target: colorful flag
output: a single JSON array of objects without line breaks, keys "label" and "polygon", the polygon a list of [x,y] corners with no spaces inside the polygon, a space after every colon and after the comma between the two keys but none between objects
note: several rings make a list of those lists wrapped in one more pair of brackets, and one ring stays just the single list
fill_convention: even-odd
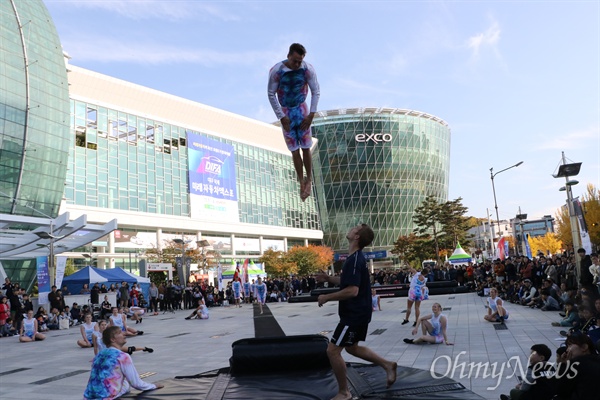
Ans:
[{"label": "colorful flag", "polygon": [[240,273],[239,267],[239,263],[237,263],[234,261],[233,260],[232,264],[235,268],[234,274],[233,277],[233,281],[237,281],[239,277]]},{"label": "colorful flag", "polygon": [[241,283],[243,287],[244,283],[249,282],[248,275],[248,269],[249,259],[245,259],[243,264],[241,278]]},{"label": "colorful flag", "polygon": [[506,242],[505,237],[501,237],[497,245],[497,255],[499,259],[504,260],[505,258],[505,244]]},{"label": "colorful flag", "polygon": [[526,256],[530,259],[532,259],[532,255],[530,243],[529,241],[530,235],[527,233],[525,236],[526,254]]}]

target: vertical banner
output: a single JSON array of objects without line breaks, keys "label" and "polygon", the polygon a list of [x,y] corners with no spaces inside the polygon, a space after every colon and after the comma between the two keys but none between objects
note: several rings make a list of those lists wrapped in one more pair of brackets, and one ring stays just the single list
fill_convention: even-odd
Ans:
[{"label": "vertical banner", "polygon": [[221,291],[223,290],[223,284],[222,267],[220,263],[219,263],[217,267],[218,279],[218,290]]},{"label": "vertical banner", "polygon": [[48,295],[51,289],[50,285],[48,269],[48,256],[36,257],[37,273],[38,286],[39,298],[39,304],[48,304]]},{"label": "vertical banner", "polygon": [[179,278],[179,284],[183,286],[187,285],[186,284],[186,278],[184,272],[183,264],[183,260],[182,257],[177,257],[175,258],[176,262],[176,268]]},{"label": "vertical banner", "polygon": [[530,259],[532,259],[532,254],[530,245],[529,240],[530,235],[527,233],[525,236],[524,241],[525,239],[526,252],[526,256]]},{"label": "vertical banner", "polygon": [[66,268],[67,257],[65,256],[57,256],[56,259],[56,276],[55,285],[60,289],[62,285],[62,281],[64,277],[64,273]]},{"label": "vertical banner", "polygon": [[190,213],[192,218],[200,218],[205,220],[235,222],[239,222],[235,154],[233,145],[214,140],[194,133],[187,133],[188,167],[188,179],[190,198]]},{"label": "vertical banner", "polygon": [[244,283],[249,282],[248,275],[248,269],[249,259],[245,259],[243,264],[241,278],[241,284],[244,285]]},{"label": "vertical banner", "polygon": [[[588,230],[586,222],[584,216],[582,207],[579,199],[574,199],[573,202],[574,213],[577,218],[578,222],[581,241],[582,247],[586,250],[586,254],[592,253],[592,248],[591,241]],[[577,249],[574,250],[577,251]]]},{"label": "vertical banner", "polygon": [[503,260],[505,259],[505,245],[506,241],[505,237],[501,237],[497,245],[497,258]]},{"label": "vertical banner", "polygon": [[505,240],[504,245],[505,256],[508,257],[509,257],[510,253],[509,252],[509,241],[507,240]]}]

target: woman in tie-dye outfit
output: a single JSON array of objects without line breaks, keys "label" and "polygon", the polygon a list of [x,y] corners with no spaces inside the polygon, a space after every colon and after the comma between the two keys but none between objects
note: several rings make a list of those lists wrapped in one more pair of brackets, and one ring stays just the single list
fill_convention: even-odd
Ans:
[{"label": "woman in tie-dye outfit", "polygon": [[126,339],[124,334],[119,327],[114,326],[106,328],[103,334],[102,339],[107,348],[99,352],[93,361],[90,377],[84,395],[84,399],[115,399],[129,392],[131,387],[142,391],[158,389],[164,387],[163,385],[147,383],[140,378],[138,373],[129,354],[125,353],[121,349],[126,343]]}]

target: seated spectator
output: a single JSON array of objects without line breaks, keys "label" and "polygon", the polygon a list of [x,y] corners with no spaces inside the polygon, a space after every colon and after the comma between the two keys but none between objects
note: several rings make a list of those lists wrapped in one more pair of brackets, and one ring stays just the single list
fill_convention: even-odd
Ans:
[{"label": "seated spectator", "polygon": [[64,329],[61,323],[61,321],[66,320],[69,327],[73,326],[73,321],[70,312],[69,306],[65,306],[65,309],[60,313],[59,318],[59,323],[60,329]]},{"label": "seated spectator", "polygon": [[582,305],[579,309],[578,315],[579,319],[575,322],[572,328],[567,331],[560,331],[560,335],[566,337],[571,334],[578,332],[581,332],[585,334],[590,330],[595,329],[598,322],[595,316],[590,307],[586,305]]},{"label": "seated spectator", "polygon": [[586,335],[579,332],[576,332],[569,335],[566,340],[567,350],[567,362],[559,364],[557,375],[558,381],[556,400],[589,400],[598,398],[598,379],[600,376],[600,357],[592,340]]},{"label": "seated spectator", "polygon": [[572,300],[567,300],[564,307],[565,313],[565,317],[559,322],[552,322],[552,326],[563,326],[572,328],[578,320],[578,314],[576,309]]},{"label": "seated spectator", "polygon": [[47,328],[50,330],[58,330],[59,328],[59,312],[57,308],[52,308],[51,312],[49,315],[47,323]]},{"label": "seated spectator", "polygon": [[62,290],[61,291],[63,296],[70,296],[71,294],[67,287],[68,286],[63,286]]},{"label": "seated spectator", "polygon": [[0,336],[2,337],[6,337],[13,336],[17,334],[17,331],[13,324],[13,319],[10,317],[8,317],[5,322],[0,328]]},{"label": "seated spectator", "polygon": [[211,307],[215,305],[215,300],[214,295],[210,290],[207,294],[206,305],[209,307]]},{"label": "seated spectator", "polygon": [[91,291],[88,284],[86,283],[84,283],[81,290],[79,294],[90,294],[91,292]]},{"label": "seated spectator", "polygon": [[81,312],[81,310],[76,302],[74,302],[71,311],[70,310],[72,320],[74,323],[74,325],[76,325],[80,324]]},{"label": "seated spectator", "polygon": [[37,311],[34,317],[37,321],[37,331],[42,332],[44,332],[48,330],[47,326],[46,325],[49,318],[48,314],[44,307],[40,306]]},{"label": "seated spectator", "polygon": [[560,307],[559,303],[555,298],[550,295],[550,293],[549,289],[545,288],[541,290],[541,298],[543,302],[543,304],[541,308],[542,311],[559,311]]},{"label": "seated spectator", "polygon": [[563,282],[560,287],[561,292],[560,296],[561,304],[565,304],[568,300],[574,300],[574,294],[573,290],[569,289],[566,284],[567,283]]},{"label": "seated spectator", "polygon": [[553,366],[549,362],[552,352],[545,344],[536,344],[531,347],[531,352],[526,375],[523,381],[515,386],[510,392],[510,396],[504,395],[499,396],[501,400],[551,400],[556,393],[556,379],[553,378],[555,372]]},{"label": "seated spectator", "polygon": [[536,288],[532,286],[532,283],[530,279],[526,279],[522,282],[524,283],[523,291],[519,300],[520,304],[524,305],[528,305],[537,294],[537,290]]},{"label": "seated spectator", "polygon": [[107,295],[105,295],[104,298],[103,302],[101,304],[101,319],[105,319],[107,315],[111,314],[112,312],[112,306],[109,300]]},{"label": "seated spectator", "polygon": [[43,334],[38,332],[38,320],[35,318],[32,310],[28,310],[26,318],[22,322],[20,333],[19,342],[27,342],[40,341],[46,338]]},{"label": "seated spectator", "polygon": [[277,299],[277,294],[275,290],[274,290],[272,291],[271,292],[269,296],[270,300],[270,302],[275,302],[279,301]]}]

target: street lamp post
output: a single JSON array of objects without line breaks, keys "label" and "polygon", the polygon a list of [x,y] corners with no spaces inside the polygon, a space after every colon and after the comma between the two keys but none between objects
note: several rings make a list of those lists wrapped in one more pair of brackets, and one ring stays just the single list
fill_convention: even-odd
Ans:
[{"label": "street lamp post", "polygon": [[494,173],[493,172],[493,168],[494,167],[490,168],[490,175],[492,184],[494,199],[495,208],[497,220],[498,234],[499,237],[500,235],[500,225],[498,208],[495,189],[494,181],[494,177],[500,173],[515,167],[517,167],[524,163],[523,162],[523,161],[518,162],[518,163]]},{"label": "street lamp post", "polygon": [[[577,180],[569,180],[569,177],[576,176],[579,174],[582,163],[567,163],[564,152],[562,152],[562,164],[559,168],[557,173],[553,175],[556,178],[565,177],[565,186],[558,190],[567,192],[567,204],[570,220],[573,248],[573,253],[576,253],[581,246],[577,217],[574,210],[571,186],[575,185],[579,183]],[[575,256],[577,276],[578,278],[578,285],[581,285],[580,276],[581,278],[581,264],[579,258]]]}]

